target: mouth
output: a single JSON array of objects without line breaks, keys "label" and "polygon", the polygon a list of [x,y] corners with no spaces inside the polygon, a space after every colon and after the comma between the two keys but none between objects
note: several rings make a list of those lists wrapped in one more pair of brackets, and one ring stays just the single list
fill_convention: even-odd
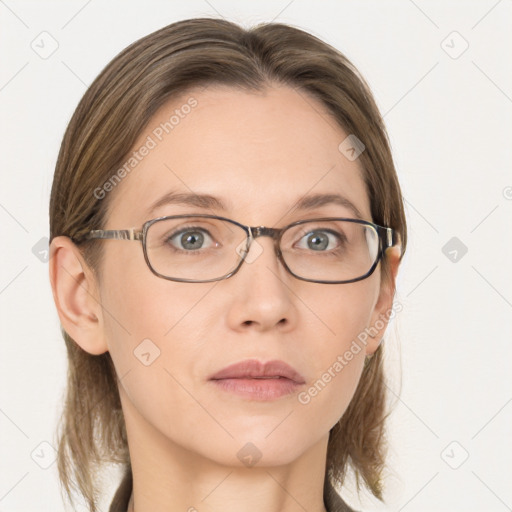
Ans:
[{"label": "mouth", "polygon": [[305,383],[304,377],[296,370],[285,362],[276,360],[263,363],[256,360],[246,360],[227,367],[211,376],[208,380],[225,392],[235,394],[247,399],[262,401],[273,400],[297,392]]}]

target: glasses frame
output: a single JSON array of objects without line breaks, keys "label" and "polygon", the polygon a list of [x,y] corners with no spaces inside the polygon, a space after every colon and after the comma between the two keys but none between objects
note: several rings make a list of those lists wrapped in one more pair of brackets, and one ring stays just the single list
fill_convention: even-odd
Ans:
[{"label": "glasses frame", "polygon": [[[379,262],[384,258],[386,249],[397,244],[396,233],[392,228],[381,226],[371,222],[359,219],[339,217],[324,217],[299,220],[280,228],[271,228],[263,226],[250,227],[225,217],[207,214],[184,214],[159,217],[145,222],[141,230],[134,228],[115,230],[91,230],[77,241],[96,239],[109,239],[141,241],[145,260],[152,273],[161,278],[177,282],[201,283],[218,281],[226,279],[236,274],[243,264],[250,249],[252,241],[261,236],[271,237],[274,241],[274,248],[276,256],[288,273],[299,280],[324,284],[346,284],[359,281],[367,278],[374,272]],[[146,243],[148,230],[154,223],[168,219],[187,218],[189,217],[217,219],[228,222],[241,228],[245,231],[247,238],[246,251],[235,268],[226,274],[218,278],[203,280],[195,280],[179,278],[173,278],[159,273],[152,266],[148,257]],[[350,280],[334,281],[308,279],[295,274],[288,266],[285,261],[280,248],[280,242],[284,232],[288,229],[298,225],[316,221],[346,221],[372,227],[377,233],[379,241],[379,249],[375,261],[369,271],[362,276]]]}]

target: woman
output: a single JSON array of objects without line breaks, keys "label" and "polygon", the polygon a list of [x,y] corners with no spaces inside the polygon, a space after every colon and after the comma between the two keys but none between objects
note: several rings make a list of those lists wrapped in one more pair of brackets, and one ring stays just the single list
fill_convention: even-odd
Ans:
[{"label": "woman", "polygon": [[396,273],[407,242],[402,198],[383,123],[367,85],[347,59],[335,49],[297,28],[269,23],[247,30],[221,19],[190,19],[170,25],[137,41],[114,58],[85,93],[67,128],[57,163],[50,202],[50,280],[69,356],[68,390],[59,433],[59,475],[69,497],[76,488],[93,512],[98,510],[99,468],[108,461],[123,464],[125,475],[111,505],[110,511],[231,510],[285,512],[351,510],[336,493],[349,469],[377,497],[382,498],[381,474],[384,464],[384,423],[386,412],[382,339],[393,308]]}]

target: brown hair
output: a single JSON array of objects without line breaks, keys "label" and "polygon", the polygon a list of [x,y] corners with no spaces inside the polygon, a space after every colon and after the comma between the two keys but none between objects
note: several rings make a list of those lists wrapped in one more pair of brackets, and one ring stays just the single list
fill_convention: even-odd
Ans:
[{"label": "brown hair", "polygon": [[[359,156],[370,202],[373,222],[396,229],[402,244],[402,256],[406,245],[406,224],[402,198],[383,121],[366,82],[342,53],[319,39],[301,30],[284,24],[266,23],[247,29],[222,19],[196,18],[171,24],[133,43],[112,60],[89,87],[75,111],[65,133],[57,161],[50,201],[50,240],[61,234],[77,241],[85,259],[97,276],[101,276],[101,245],[96,241],[78,242],[80,236],[92,229],[104,228],[110,198],[97,199],[92,192],[104,184],[121,164],[151,117],[165,101],[198,87],[219,83],[256,92],[274,84],[289,86],[301,93],[307,93],[321,102],[347,134],[354,134],[365,144],[365,151]],[[58,467],[60,479],[70,500],[75,489],[84,497],[91,511],[97,511],[98,495],[97,469],[107,462],[122,463],[129,472],[130,464],[125,425],[119,397],[117,378],[110,354],[92,355],[81,349],[61,327],[68,353],[68,371],[66,397],[59,426],[58,443]],[[382,500],[381,478],[385,455],[384,430],[386,402],[381,346],[365,367],[355,394],[346,412],[330,432],[327,455],[326,478],[341,484],[349,467],[355,472],[358,486],[363,483]],[[382,262],[383,278],[389,278],[389,267],[385,257]]]}]

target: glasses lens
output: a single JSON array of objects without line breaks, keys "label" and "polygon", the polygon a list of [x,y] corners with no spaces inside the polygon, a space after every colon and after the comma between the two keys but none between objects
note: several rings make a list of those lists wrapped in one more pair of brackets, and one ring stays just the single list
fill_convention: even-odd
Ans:
[{"label": "glasses lens", "polygon": [[236,268],[246,248],[247,237],[244,230],[238,226],[229,222],[214,218],[189,216],[159,220],[149,226],[146,237],[146,250],[148,259],[155,272],[170,278],[194,281],[217,279],[229,273]]},{"label": "glasses lens", "polygon": [[[247,237],[245,231],[239,226],[230,222],[215,218],[192,216],[184,216],[159,220],[149,226],[146,236],[146,251],[149,262],[154,271],[169,278],[190,281],[203,281],[219,279],[233,271],[247,252]],[[377,259],[379,251],[379,235],[374,227],[356,222],[333,220],[308,221],[290,227],[283,233],[280,244],[283,258],[290,270],[297,276],[306,279],[324,281],[348,281],[362,277],[368,273]]]},{"label": "glasses lens", "polygon": [[379,251],[379,237],[376,229],[369,225],[354,222],[334,220],[305,222],[291,227],[284,232],[281,241],[281,249],[283,258],[291,271],[295,274],[306,279],[325,281],[342,281],[356,279],[368,273],[376,261]]}]

